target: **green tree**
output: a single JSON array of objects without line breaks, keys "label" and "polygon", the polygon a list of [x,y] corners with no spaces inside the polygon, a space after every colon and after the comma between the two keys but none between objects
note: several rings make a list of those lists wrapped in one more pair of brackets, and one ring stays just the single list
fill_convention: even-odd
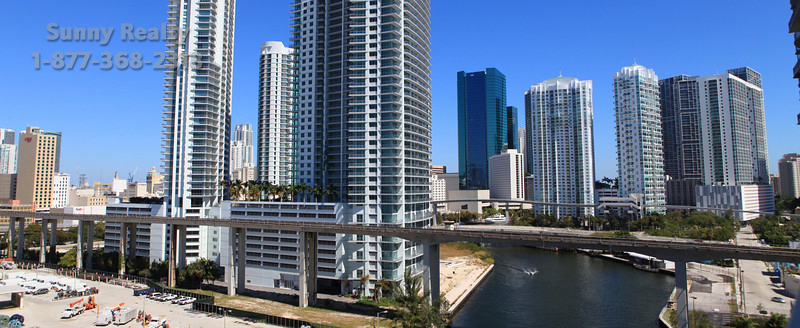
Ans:
[{"label": "green tree", "polygon": [[77,248],[73,248],[69,250],[63,255],[62,255],[57,264],[60,266],[67,267],[75,267],[77,262]]},{"label": "green tree", "polygon": [[104,240],[105,238],[105,222],[99,222],[95,224],[94,229],[94,240]]},{"label": "green tree", "polygon": [[443,295],[433,299],[433,302],[429,302],[429,292],[421,293],[422,286],[420,276],[412,276],[410,271],[406,271],[403,283],[394,285],[392,289],[392,294],[398,306],[398,310],[396,313],[395,322],[404,328],[416,328],[445,327],[445,321],[443,317],[449,305]]},{"label": "green tree", "polygon": [[757,327],[751,319],[742,317],[734,317],[729,325],[730,326],[736,328],[757,328]]},{"label": "green tree", "polygon": [[782,314],[770,313],[770,317],[763,323],[762,328],[783,328],[787,327],[788,323],[788,319],[786,315]]}]

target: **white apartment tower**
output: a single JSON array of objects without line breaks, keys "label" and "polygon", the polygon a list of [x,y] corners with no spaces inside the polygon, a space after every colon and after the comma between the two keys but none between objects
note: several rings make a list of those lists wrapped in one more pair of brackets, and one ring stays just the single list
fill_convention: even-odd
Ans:
[{"label": "white apartment tower", "polygon": [[51,204],[51,208],[63,208],[67,206],[69,202],[70,176],[69,174],[61,173],[53,173],[53,186],[52,190],[53,194]]},{"label": "white apartment tower", "polygon": [[293,48],[285,47],[282,42],[271,41],[262,43],[260,59],[259,90],[259,123],[257,173],[258,179],[276,185],[289,185],[294,183],[293,179],[295,171],[293,166],[294,152],[293,142],[295,135],[293,127],[295,113],[294,109],[295,101],[294,93],[296,92],[295,73],[296,56]]},{"label": "white apartment tower", "polygon": [[[297,182],[312,186],[331,186],[337,190],[337,199],[352,205],[354,222],[403,227],[421,227],[430,225],[431,131],[430,38],[430,0],[344,1],[294,0],[293,6],[292,38],[297,52],[298,76],[297,136]],[[407,268],[418,273],[422,268],[421,245],[394,238],[374,236],[347,236],[346,254],[357,254],[346,261],[347,278],[353,281],[367,274],[373,279],[400,280]]]},{"label": "white apartment tower", "polygon": [[[619,197],[627,197],[633,194],[643,194],[645,205],[665,205],[665,184],[660,101],[660,91],[657,76],[653,70],[640,65],[635,64],[624,68],[614,76],[615,114],[619,183]],[[664,208],[648,208],[651,210],[664,213]]]},{"label": "white apartment tower", "polygon": [[700,125],[702,142],[704,185],[732,185],[769,184],[768,160],[763,93],[761,86],[760,73],[746,67],[730,70],[725,74],[702,77],[697,78],[700,109]]},{"label": "white apartment tower", "polygon": [[492,156],[489,160],[490,186],[490,197],[494,199],[510,199],[521,200],[525,199],[524,190],[524,164],[523,155],[515,149],[507,149],[500,154]]},{"label": "white apartment tower", "polygon": [[252,126],[249,124],[242,124],[236,126],[233,134],[231,143],[230,166],[230,171],[232,172],[241,169],[254,166],[253,153],[253,135]]},{"label": "white apartment tower", "polygon": [[0,128],[0,174],[13,174],[17,173],[17,160],[18,156],[17,147],[15,140],[15,136],[16,134],[14,130]]},{"label": "white apartment tower", "polygon": [[[164,189],[166,205],[166,216],[197,217],[212,217],[212,207],[218,206],[223,198],[223,190],[218,183],[229,176],[229,163],[234,32],[235,0],[170,0],[168,7],[168,37],[167,50],[168,62],[165,78],[162,157],[164,176]],[[206,235],[208,228],[189,227],[187,234],[186,256],[190,261],[198,257],[214,258],[215,253],[207,252]]]},{"label": "white apartment tower", "polygon": [[[590,204],[594,203],[594,163],[592,81],[583,81],[573,78],[559,76],[531,86],[525,94],[526,148],[526,159],[527,171],[532,174],[532,194],[527,197],[535,201],[565,203]],[[553,208],[545,206],[535,208],[537,212],[548,212],[560,217],[566,215],[575,217],[594,214],[590,208],[560,207]]]}]

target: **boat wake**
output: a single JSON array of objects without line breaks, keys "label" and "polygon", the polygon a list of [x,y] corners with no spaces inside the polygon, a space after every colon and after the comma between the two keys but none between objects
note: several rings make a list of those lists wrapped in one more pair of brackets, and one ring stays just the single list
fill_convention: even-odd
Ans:
[{"label": "boat wake", "polygon": [[500,264],[500,266],[504,266],[514,270],[516,270],[530,276],[532,276],[538,273],[538,271],[535,267],[531,269],[525,268],[519,268],[507,265],[504,265]]}]

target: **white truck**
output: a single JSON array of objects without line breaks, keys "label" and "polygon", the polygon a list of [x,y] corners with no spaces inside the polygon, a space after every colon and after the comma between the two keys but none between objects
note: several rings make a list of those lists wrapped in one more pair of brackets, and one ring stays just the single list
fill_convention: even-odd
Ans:
[{"label": "white truck", "polygon": [[84,312],[84,308],[80,306],[75,306],[77,307],[69,308],[65,309],[62,313],[61,318],[63,319],[67,319],[80,314]]},{"label": "white truck", "polygon": [[104,309],[98,314],[97,319],[95,323],[96,326],[106,326],[112,323],[114,315],[113,314],[113,310],[111,309]]},{"label": "white truck", "polygon": [[135,308],[121,308],[115,313],[114,320],[114,325],[123,325],[135,319],[137,315],[137,312]]}]

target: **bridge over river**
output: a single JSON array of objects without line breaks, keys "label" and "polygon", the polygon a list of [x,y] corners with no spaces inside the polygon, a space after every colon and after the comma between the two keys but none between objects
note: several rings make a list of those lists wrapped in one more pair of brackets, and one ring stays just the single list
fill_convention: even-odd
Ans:
[{"label": "bridge over river", "polygon": [[[316,303],[317,235],[322,232],[329,233],[355,234],[402,238],[424,244],[425,289],[435,295],[440,294],[439,279],[439,244],[454,241],[461,241],[555,248],[577,248],[620,252],[624,251],[641,253],[675,262],[678,314],[680,327],[688,327],[688,305],[686,271],[686,262],[728,258],[788,262],[800,262],[800,250],[757,246],[736,245],[729,243],[680,239],[665,240],[611,238],[564,230],[556,232],[548,231],[485,229],[449,229],[438,227],[416,228],[376,225],[278,221],[250,219],[164,217],[125,215],[80,215],[56,213],[28,212],[0,210],[0,216],[9,217],[9,229],[13,235],[16,225],[18,234],[17,257],[23,254],[24,218],[36,218],[42,221],[40,262],[45,262],[47,226],[55,227],[56,220],[75,220],[79,223],[77,267],[83,268],[83,252],[85,248],[87,229],[91,237],[94,222],[117,222],[121,224],[121,235],[127,235],[127,229],[136,229],[136,223],[171,224],[169,252],[169,286],[175,286],[175,267],[185,261],[185,255],[177,251],[177,244],[185,240],[185,226],[212,226],[230,229],[227,267],[234,269],[226,270],[229,294],[234,294],[237,288],[243,291],[246,286],[244,271],[246,267],[243,257],[240,261],[235,255],[245,253],[246,228],[291,230],[300,232],[300,307]],[[135,249],[135,233],[132,238],[120,238],[120,259],[126,258],[126,254]],[[87,247],[86,267],[91,268],[91,247]],[[55,247],[55,238],[50,238],[50,246]],[[121,265],[118,272],[124,274],[125,267]]]}]

